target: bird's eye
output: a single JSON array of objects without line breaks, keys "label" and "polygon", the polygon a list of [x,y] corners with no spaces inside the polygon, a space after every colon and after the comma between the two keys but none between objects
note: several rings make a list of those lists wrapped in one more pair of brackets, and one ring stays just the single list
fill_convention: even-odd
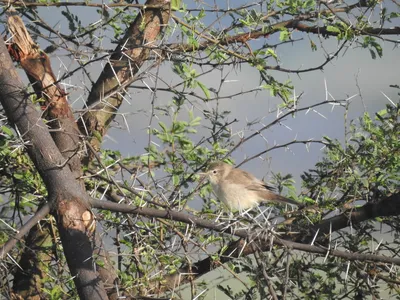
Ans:
[{"label": "bird's eye", "polygon": [[213,174],[217,174],[217,170],[213,170],[212,172]]}]

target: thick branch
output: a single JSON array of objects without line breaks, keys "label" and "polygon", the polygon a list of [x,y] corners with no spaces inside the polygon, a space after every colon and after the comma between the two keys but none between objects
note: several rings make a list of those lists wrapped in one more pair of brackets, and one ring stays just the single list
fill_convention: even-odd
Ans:
[{"label": "thick branch", "polygon": [[[151,217],[163,218],[185,223],[203,228],[234,235],[241,238],[251,238],[252,240],[260,242],[264,251],[270,247],[270,233],[264,235],[262,230],[255,233],[244,229],[236,230],[227,224],[217,223],[200,218],[187,213],[171,210],[162,210],[150,208],[137,207],[133,207],[129,205],[115,203],[107,201],[102,201],[91,199],[92,207],[116,212],[136,214]],[[341,251],[335,251],[327,249],[323,247],[309,245],[302,243],[294,242],[290,240],[277,237],[273,239],[273,244],[282,245],[294,249],[319,254],[329,254],[351,260],[364,260],[388,262],[400,265],[400,259],[395,259],[388,257],[373,255],[367,255],[355,253],[349,253]],[[378,216],[377,213],[382,213],[386,216],[400,215],[400,193],[378,202],[373,214],[367,214],[363,219],[353,220],[359,222]],[[239,240],[231,245],[223,253],[230,253],[228,260],[239,255],[248,255],[253,253],[253,247],[240,247],[244,242]],[[390,205],[390,209],[379,208],[380,205],[386,205],[389,202],[396,202]],[[336,230],[349,226],[342,222],[342,227]],[[205,266],[198,265],[197,267],[203,269]],[[365,210],[370,211],[370,209]]]},{"label": "thick branch", "polygon": [[400,215],[400,191],[394,194],[377,202],[370,202],[361,207],[356,208],[346,211],[339,215],[322,221],[318,224],[311,227],[308,235],[297,238],[294,240],[308,243],[312,240],[317,232],[319,236],[323,237],[331,232],[334,232],[352,225],[358,224],[364,221],[373,219],[377,217],[384,217]]},{"label": "thick branch", "polygon": [[93,252],[89,228],[91,224],[91,214],[87,215],[88,197],[65,163],[65,160],[55,144],[39,114],[29,100],[22,83],[13,65],[3,40],[0,40],[0,101],[11,124],[13,124],[21,136],[28,153],[44,182],[47,188],[49,202],[56,208],[58,227],[69,267],[74,279],[79,294],[82,299],[106,299],[107,297],[102,284],[95,271],[92,256]]},{"label": "thick branch", "polygon": [[71,170],[74,174],[75,178],[79,178],[82,174],[82,170],[78,154],[80,142],[79,131],[66,97],[67,95],[57,82],[57,79],[52,70],[49,57],[43,52],[39,48],[33,41],[25,27],[21,18],[15,12],[10,9],[11,13],[8,19],[8,27],[12,36],[13,44],[9,46],[9,50],[12,57],[21,64],[35,90],[37,97],[45,100],[44,106],[46,119],[49,120],[48,124],[52,129],[52,136],[58,148],[69,165]]},{"label": "thick branch", "polygon": [[[39,49],[39,47],[34,43],[25,27],[21,18],[14,14],[8,18],[9,28],[13,38],[14,43],[11,52],[14,56],[15,60],[19,61],[27,74],[38,96],[44,98],[46,110],[45,113],[48,123],[53,129],[51,133],[54,140],[57,146],[64,157],[73,173],[75,178],[81,178],[82,174],[82,170],[81,161],[78,152],[81,147],[80,134],[67,99],[67,95],[58,83],[51,66],[49,57]],[[96,256],[102,260],[98,267],[103,283],[112,284],[117,277],[116,273],[111,263],[98,233],[96,231],[96,241],[98,245],[95,252]]]},{"label": "thick branch", "polygon": [[50,203],[47,203],[41,207],[29,221],[24,224],[13,237],[6,242],[0,249],[0,260],[5,259],[6,256],[9,252],[15,245],[15,244],[23,238],[29,231],[29,230],[50,213]]},{"label": "thick branch", "polygon": [[[354,209],[349,213],[345,212],[338,216],[325,220],[318,224],[312,227],[308,230],[309,234],[304,236],[299,235],[293,236],[288,236],[280,240],[279,244],[284,244],[291,248],[313,253],[312,249],[319,251],[324,248],[319,248],[318,250],[307,245],[314,237],[316,232],[319,230],[319,237],[325,237],[325,235],[347,227],[352,224],[353,225],[381,216],[395,216],[400,215],[400,193],[397,193],[376,203],[368,203],[362,207]],[[244,239],[239,239],[236,241],[231,243],[224,252],[219,252],[220,262],[224,263],[238,257],[239,254],[245,256],[253,253],[253,247],[247,246],[244,245]],[[191,266],[196,268],[198,272],[197,276],[203,275],[214,269],[216,265],[212,257],[208,257],[200,261]],[[350,260],[361,258],[362,260],[367,259],[360,254],[355,253],[355,255],[346,258],[346,254],[340,253],[340,257]],[[288,239],[293,239],[297,242],[301,242],[304,246],[298,247],[300,245],[292,246],[292,242]],[[265,250],[269,248],[269,244],[264,243],[263,248]],[[231,255],[227,256],[223,256],[223,253],[230,253]],[[329,254],[337,255],[337,253],[330,251]],[[182,268],[183,273],[187,272],[186,268]],[[387,258],[379,257],[385,260]],[[327,252],[325,248],[325,255]]]},{"label": "thick branch", "polygon": [[[220,265],[240,256],[245,256],[253,254],[255,248],[245,242],[248,238],[258,243],[260,248],[264,251],[268,250],[271,246],[271,240],[274,244],[283,246],[287,248],[323,255],[331,255],[349,260],[384,262],[400,265],[400,259],[378,255],[345,252],[307,244],[308,242],[296,236],[288,236],[284,238],[274,237],[269,232],[262,237],[262,231],[257,231],[258,237],[246,230],[239,230],[235,231],[232,227],[206,220],[200,218],[186,213],[169,210],[162,210],[147,208],[137,208],[126,205],[104,201],[91,200],[93,207],[117,212],[130,213],[153,217],[163,218],[186,223],[192,225],[234,235],[240,237],[237,241],[233,242],[226,248],[218,253],[219,260],[217,261],[211,256],[192,265],[191,270],[196,270],[196,277],[202,276]],[[400,214],[400,193],[397,193],[374,204],[369,203],[362,207],[354,210],[351,214],[349,219],[348,214],[344,214],[322,222],[318,225],[312,227],[309,234],[305,238],[310,238],[314,236],[313,232],[320,228],[320,232],[324,234],[329,232],[330,224],[332,221],[332,232],[345,228],[351,223],[354,224],[380,216],[394,216]],[[176,274],[168,277],[167,282],[168,287],[173,287],[185,283],[185,277]],[[180,269],[181,273],[188,273],[188,269],[184,267]]]},{"label": "thick branch", "polygon": [[[95,149],[99,149],[99,143],[98,138],[106,133],[108,124],[115,118],[115,114],[123,102],[124,87],[134,81],[137,73],[142,65],[148,58],[152,49],[156,47],[156,42],[159,34],[168,22],[170,12],[168,0],[148,0],[145,5],[146,9],[142,10],[126,32],[124,37],[120,42],[111,57],[91,91],[86,104],[89,110],[83,117],[83,124],[81,126],[81,130],[91,137],[95,131],[97,137],[94,137],[91,142]],[[147,8],[148,7],[162,5],[162,8]]]}]

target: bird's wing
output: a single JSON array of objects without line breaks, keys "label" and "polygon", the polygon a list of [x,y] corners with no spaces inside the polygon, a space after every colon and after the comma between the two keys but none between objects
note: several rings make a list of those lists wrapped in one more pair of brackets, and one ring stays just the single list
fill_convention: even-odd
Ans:
[{"label": "bird's wing", "polygon": [[[250,173],[246,172],[247,171],[236,169],[232,169],[234,170],[231,170],[226,178],[226,180],[230,181],[234,181],[237,182],[237,180],[238,180],[245,183],[240,184],[244,187],[248,186],[246,182],[252,181],[257,183],[258,179]],[[244,175],[244,179],[243,177]]]},{"label": "bird's wing", "polygon": [[263,201],[271,201],[283,203],[293,205],[300,207],[301,207],[301,204],[296,201],[282,196],[275,193],[275,188],[264,183],[264,182],[261,181],[256,184],[251,185],[247,186],[247,189],[252,190],[256,192],[260,192],[260,194],[263,199]]},{"label": "bird's wing", "polygon": [[248,181],[253,183],[251,184],[240,184],[245,188],[255,191],[262,191],[266,189],[272,191],[276,190],[273,186],[268,185],[262,181],[260,180],[250,173],[243,170],[233,169],[229,174],[226,179],[230,181],[231,181],[235,178],[239,177],[239,175],[241,176],[245,176]]},{"label": "bird's wing", "polygon": [[247,186],[248,189],[251,190],[258,191],[267,189],[268,190],[274,192],[276,192],[276,188],[273,186],[271,186],[263,182],[261,182],[259,183]]},{"label": "bird's wing", "polygon": [[275,191],[276,189],[276,188],[270,185],[269,185],[262,181],[257,178],[250,173],[246,172],[244,172],[244,175],[249,179],[253,181],[253,184],[249,185],[246,186],[247,189],[257,191],[261,191],[266,189],[270,191]]}]

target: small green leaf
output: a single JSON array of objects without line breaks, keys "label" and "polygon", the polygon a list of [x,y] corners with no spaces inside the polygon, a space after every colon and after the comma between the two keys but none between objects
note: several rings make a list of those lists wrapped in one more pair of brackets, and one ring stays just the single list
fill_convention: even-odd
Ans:
[{"label": "small green leaf", "polygon": [[201,117],[197,117],[195,118],[192,120],[191,120],[189,125],[192,126],[196,126],[200,125],[201,121]]},{"label": "small green leaf", "polygon": [[171,9],[174,10],[179,10],[179,9],[181,5],[181,0],[171,0]]},{"label": "small green leaf", "polygon": [[269,48],[268,48],[266,52],[266,54],[270,55],[276,59],[278,58],[277,55],[273,49]]},{"label": "small green leaf", "polygon": [[210,93],[208,89],[205,85],[200,82],[197,82],[200,88],[201,88],[207,99],[210,99]]},{"label": "small green leaf", "polygon": [[179,176],[178,175],[174,175],[173,174],[172,179],[174,186],[177,186],[179,183]]},{"label": "small green leaf", "polygon": [[327,31],[331,32],[340,33],[341,33],[340,29],[336,28],[338,27],[332,26],[327,26]]},{"label": "small green leaf", "polygon": [[5,126],[2,126],[1,129],[2,133],[3,132],[10,137],[14,136],[13,135],[13,132],[12,131],[9,127]]},{"label": "small green leaf", "polygon": [[280,41],[286,41],[290,39],[290,34],[288,30],[285,29],[281,31],[280,34]]},{"label": "small green leaf", "polygon": [[159,122],[159,125],[165,133],[168,132],[167,126],[162,122]]},{"label": "small green leaf", "polygon": [[14,172],[13,177],[16,179],[20,179],[20,180],[24,179],[24,175],[23,174],[15,173]]}]

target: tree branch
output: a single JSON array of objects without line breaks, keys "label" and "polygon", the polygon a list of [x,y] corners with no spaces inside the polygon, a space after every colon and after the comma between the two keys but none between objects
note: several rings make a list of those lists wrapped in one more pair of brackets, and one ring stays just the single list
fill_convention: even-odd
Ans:
[{"label": "tree branch", "polygon": [[71,170],[74,174],[75,178],[80,178],[82,174],[82,170],[79,155],[77,155],[80,147],[80,133],[67,100],[66,93],[57,82],[57,79],[52,69],[49,57],[34,43],[23,22],[14,9],[10,9],[7,23],[14,43],[9,46],[9,51],[14,60],[20,63],[27,75],[38,97],[44,99],[44,113],[49,124],[52,129],[51,134],[58,148],[67,162]]},{"label": "tree branch", "polygon": [[[170,1],[166,0],[148,0],[145,5],[145,9],[141,10],[126,32],[124,37],[119,43],[97,81],[93,86],[85,106],[91,109],[82,116],[80,127],[82,132],[84,132],[90,137],[95,133],[97,137],[89,138],[93,147],[98,150],[100,146],[99,136],[104,136],[107,130],[109,123],[115,118],[115,114],[118,110],[123,101],[124,90],[106,98],[103,97],[121,86],[132,83],[135,79],[138,71],[155,47],[159,34],[168,23],[170,12]],[[157,5],[157,9],[152,7]]]},{"label": "tree branch", "polygon": [[[233,235],[244,239],[248,239],[260,243],[262,249],[265,251],[271,246],[271,242],[289,248],[322,255],[331,255],[349,260],[372,261],[378,261],[400,265],[400,258],[394,258],[377,255],[344,252],[330,249],[320,246],[309,245],[289,240],[290,237],[281,238],[263,230],[256,231],[255,233],[244,229],[236,230],[231,226],[206,220],[187,213],[171,210],[162,210],[150,208],[138,207],[110,202],[91,199],[91,203],[94,208],[116,212],[135,214],[150,217],[154,217],[168,219],[216,231]],[[386,216],[392,216],[400,214],[400,192],[383,200],[376,205],[374,214],[369,214],[370,217],[378,217],[377,213],[381,212]],[[245,245],[243,240],[239,240],[229,245],[223,253],[231,253],[227,257],[227,261],[240,255],[248,255],[253,253],[253,248]],[[210,265],[210,258],[195,264],[195,268],[206,269],[203,264],[206,262]],[[395,202],[390,205],[390,209],[384,209],[378,207],[382,204],[386,205],[388,202]],[[354,222],[360,222],[369,219],[367,213],[364,218],[355,219]],[[336,230],[347,227],[349,223],[340,222],[342,227],[337,226]],[[327,227],[324,222],[321,228]],[[371,211],[367,207],[365,211]]]},{"label": "tree branch", "polygon": [[305,243],[309,243],[314,237],[317,232],[320,237],[324,238],[325,235],[347,227],[353,225],[358,224],[364,221],[373,219],[377,217],[381,217],[396,216],[400,214],[400,192],[398,192],[377,202],[369,202],[361,207],[356,208],[346,211],[339,215],[322,221],[318,224],[315,225],[310,228],[309,234],[298,237],[294,240]]},{"label": "tree branch", "polygon": [[46,126],[24,91],[23,84],[13,65],[3,40],[0,40],[0,101],[11,124],[14,125],[24,142],[27,152],[45,183],[48,193],[48,200],[51,206],[56,209],[56,218],[67,261],[79,294],[82,299],[106,299],[107,297],[102,283],[98,276],[94,267],[90,227],[93,221],[92,216],[87,210],[90,206],[87,195],[73,175],[69,167],[62,164],[65,160],[53,140]]},{"label": "tree branch", "polygon": [[8,254],[18,241],[21,241],[24,236],[28,233],[30,229],[34,226],[41,220],[47,216],[50,212],[50,203],[45,203],[22,227],[18,230],[17,234],[16,234],[3,245],[0,249],[0,260],[6,259],[5,258],[7,254]]}]

